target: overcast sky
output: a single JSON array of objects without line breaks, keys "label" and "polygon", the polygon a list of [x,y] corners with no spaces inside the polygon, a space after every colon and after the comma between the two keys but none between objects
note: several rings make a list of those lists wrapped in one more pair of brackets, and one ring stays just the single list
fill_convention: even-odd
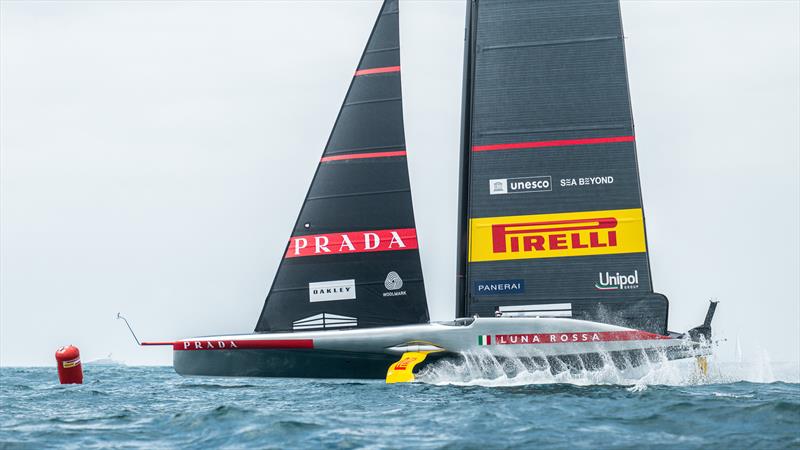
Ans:
[{"label": "overcast sky", "polygon": [[[171,363],[171,351],[165,348],[137,348],[115,313],[127,315],[141,339],[165,340],[196,335],[252,331],[315,168],[380,5],[379,1],[262,2],[1,2],[0,11],[0,365],[52,364],[55,348],[74,342],[87,360],[111,354],[131,364]],[[720,299],[714,336],[730,340],[718,350],[722,359],[731,359],[737,337],[746,355],[768,354],[772,360],[800,360],[800,127],[800,7],[798,2],[623,2],[623,16],[654,286],[671,299],[670,328],[679,332],[701,323],[709,298]],[[432,320],[452,319],[454,312],[456,201],[465,2],[401,0],[401,49],[406,137],[421,253]]]}]

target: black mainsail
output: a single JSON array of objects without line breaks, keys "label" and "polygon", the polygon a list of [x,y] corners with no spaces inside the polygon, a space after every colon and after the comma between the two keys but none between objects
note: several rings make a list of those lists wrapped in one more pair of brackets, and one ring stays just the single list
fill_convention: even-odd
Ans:
[{"label": "black mainsail", "polygon": [[398,0],[386,0],[382,7],[345,98],[292,233],[255,330],[259,332],[270,332],[375,327],[428,322],[429,318],[419,255],[408,172],[402,110],[400,67]]},{"label": "black mainsail", "polygon": [[620,12],[618,0],[470,0],[468,4],[462,139],[457,315],[561,316],[603,322],[660,333],[666,333],[668,299],[652,290],[646,240]]}]

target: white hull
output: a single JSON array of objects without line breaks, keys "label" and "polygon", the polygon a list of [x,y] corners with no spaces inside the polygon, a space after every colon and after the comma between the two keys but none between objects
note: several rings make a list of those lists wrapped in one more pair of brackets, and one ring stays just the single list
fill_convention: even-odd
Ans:
[{"label": "white hull", "polygon": [[[669,359],[678,359],[708,353],[708,349],[700,346],[681,335],[664,336],[602,323],[560,318],[503,318],[461,319],[457,321],[381,328],[212,336],[184,339],[174,342],[175,369],[180,373],[190,375],[292,376],[327,377],[327,369],[314,370],[318,364],[328,365],[335,377],[375,378],[379,367],[386,368],[405,351],[440,350],[441,355],[457,355],[480,350],[484,354],[507,358],[547,358],[636,351],[654,351],[666,353]],[[353,374],[348,377],[348,366]]]}]

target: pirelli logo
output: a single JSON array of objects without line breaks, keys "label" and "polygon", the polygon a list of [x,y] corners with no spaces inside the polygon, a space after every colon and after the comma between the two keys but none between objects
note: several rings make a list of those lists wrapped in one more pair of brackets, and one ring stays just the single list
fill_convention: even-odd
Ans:
[{"label": "pirelli logo", "polygon": [[470,262],[597,255],[604,254],[636,253],[645,252],[646,248],[642,213],[641,209],[627,209],[536,215],[512,216],[470,219]]}]

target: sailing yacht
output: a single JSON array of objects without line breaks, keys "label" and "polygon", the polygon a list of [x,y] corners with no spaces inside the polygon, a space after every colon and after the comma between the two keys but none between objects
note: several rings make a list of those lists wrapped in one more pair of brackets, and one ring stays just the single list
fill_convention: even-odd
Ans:
[{"label": "sailing yacht", "polygon": [[459,188],[457,291],[454,296],[458,320],[430,323],[411,195],[403,125],[398,0],[384,0],[307,194],[253,333],[188,338],[172,342],[175,371],[185,375],[288,377],[385,378],[390,382],[414,380],[414,370],[441,359],[457,360],[472,351],[494,358],[530,361],[559,359],[564,367],[593,368],[606,364],[637,365],[656,358],[678,359],[708,355],[715,302],[711,304],[704,324],[683,335],[667,331],[668,299],[653,291],[618,0],[467,0]]}]

